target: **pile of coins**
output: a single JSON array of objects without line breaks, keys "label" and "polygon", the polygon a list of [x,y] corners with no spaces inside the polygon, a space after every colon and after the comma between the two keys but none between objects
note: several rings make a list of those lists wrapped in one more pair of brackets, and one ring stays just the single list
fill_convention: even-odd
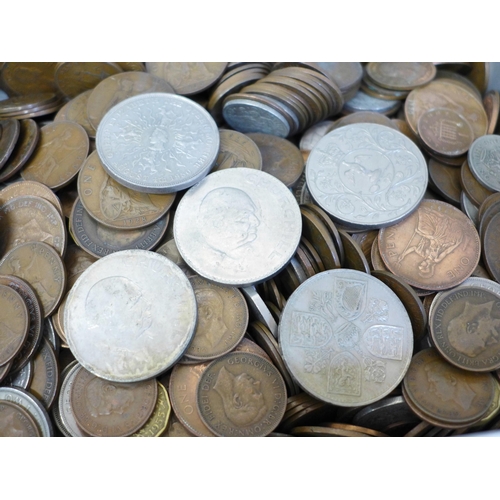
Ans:
[{"label": "pile of coins", "polygon": [[496,255],[500,231],[500,139],[495,133],[500,107],[498,91],[487,92],[487,63],[0,63],[0,253],[0,436],[164,436],[291,436],[330,437],[449,436],[500,428],[500,262]]}]

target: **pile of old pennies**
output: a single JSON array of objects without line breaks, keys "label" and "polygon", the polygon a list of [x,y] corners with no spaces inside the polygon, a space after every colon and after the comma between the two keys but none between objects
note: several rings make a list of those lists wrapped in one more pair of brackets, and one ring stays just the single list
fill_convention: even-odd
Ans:
[{"label": "pile of old pennies", "polygon": [[388,63],[329,62],[23,63],[7,62],[0,65],[0,436],[135,436],[139,437],[250,436],[370,437],[453,436],[500,428],[500,179],[499,92],[490,89],[491,63]]}]

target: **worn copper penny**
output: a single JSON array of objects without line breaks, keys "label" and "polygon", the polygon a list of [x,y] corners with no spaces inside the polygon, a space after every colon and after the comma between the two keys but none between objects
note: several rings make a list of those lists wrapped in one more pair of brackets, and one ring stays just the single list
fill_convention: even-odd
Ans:
[{"label": "worn copper penny", "polygon": [[344,260],[343,267],[370,274],[370,267],[367,259],[360,246],[353,238],[350,234],[343,230],[339,230],[339,232],[345,256]]},{"label": "worn copper penny", "polygon": [[416,211],[401,222],[393,226],[381,229],[379,233],[379,249],[385,264],[392,273],[402,278],[411,285],[426,290],[442,290],[458,285],[471,275],[479,261],[480,253],[480,243],[479,236],[471,220],[459,210],[446,203],[435,200],[423,200]]},{"label": "worn copper penny", "polygon": [[387,271],[387,268],[380,254],[379,248],[378,237],[372,243],[371,253],[370,258],[371,256],[371,262],[373,270],[378,271]]},{"label": "worn copper penny", "polygon": [[90,121],[87,111],[87,103],[92,92],[92,88],[78,95],[65,104],[57,113],[54,118],[54,122],[67,121],[75,122],[82,126],[90,138],[95,138],[96,129]]},{"label": "worn copper penny", "polygon": [[416,87],[424,85],[430,82],[436,76],[436,68],[433,63],[427,62],[369,62],[366,67],[367,75],[378,84],[383,87],[396,90],[410,90]]},{"label": "worn copper penny", "polygon": [[60,255],[64,255],[66,247],[66,228],[62,217],[54,205],[42,198],[34,196],[20,196],[11,199],[3,204],[0,209],[0,254],[4,255],[12,249],[21,244],[33,241],[40,241],[48,244],[55,248]]},{"label": "worn copper penny", "polygon": [[0,120],[0,169],[6,164],[14,149],[16,145],[20,132],[20,122],[15,119],[7,119],[5,120]]},{"label": "worn copper penny", "polygon": [[59,369],[56,356],[51,346],[47,340],[43,339],[39,350],[33,359],[33,376],[30,384],[28,390],[43,403],[46,409],[50,409],[55,399],[59,386]]},{"label": "worn copper penny", "polygon": [[460,199],[462,190],[460,180],[461,174],[461,170],[455,167],[443,164],[432,158],[428,162],[429,177],[432,184],[432,188],[448,202],[456,206],[460,206]]},{"label": "worn copper penny", "polygon": [[82,166],[78,176],[78,192],[82,203],[89,214],[98,222],[110,228],[123,229],[137,229],[149,226],[165,215],[175,200],[176,194],[149,194],[136,191],[123,186],[110,177],[104,168],[96,150],[95,151],[88,156]]},{"label": "worn copper penny", "polygon": [[248,136],[237,131],[224,129],[219,131],[220,135],[220,149],[214,166],[212,172],[229,168],[242,167],[262,170],[262,157],[260,149],[254,141]]},{"label": "worn copper penny", "polygon": [[266,436],[276,428],[284,415],[286,406],[286,391],[284,382],[277,369],[265,359],[253,354],[232,352],[214,360],[203,373],[198,384],[197,395],[197,402],[200,413],[202,419],[213,433],[220,436],[242,437],[247,436]]},{"label": "worn copper penny", "polygon": [[18,353],[21,349],[28,333],[29,325],[29,317],[27,308],[23,299],[16,290],[7,286],[2,284],[0,287],[0,366],[10,362]]},{"label": "worn copper penny", "polygon": [[35,421],[31,414],[21,406],[13,402],[2,400],[0,403],[0,437],[39,437],[40,435]]},{"label": "worn copper penny", "polygon": [[38,299],[43,312],[43,317],[47,317],[55,310],[61,299],[65,289],[66,283],[66,278],[64,265],[62,260],[58,253],[52,247],[45,243],[41,242],[32,242],[30,243],[24,243],[14,248],[4,257],[0,263],[0,274],[7,274],[16,276],[26,281],[34,290]]},{"label": "worn copper penny", "polygon": [[195,293],[198,312],[197,324],[194,336],[184,356],[201,361],[213,359],[234,349],[244,336],[248,323],[248,309],[244,297],[236,287],[223,287],[210,282],[198,276],[189,279]]},{"label": "worn copper penny", "polygon": [[30,94],[38,92],[54,92],[56,89],[54,82],[54,74],[57,63],[53,62],[6,62],[1,68],[1,76],[2,86],[8,90],[9,94]]},{"label": "worn copper penny", "polygon": [[110,382],[97,377],[81,367],[77,372],[71,389],[70,400],[76,422],[86,433],[92,436],[129,436],[145,425],[154,410],[157,398],[157,383],[155,379],[132,383],[122,383]]},{"label": "worn copper penny", "polygon": [[21,172],[22,179],[38,181],[53,189],[58,189],[68,184],[78,173],[88,153],[89,147],[89,138],[82,126],[74,122],[65,121],[49,124],[42,127],[40,131],[40,139],[36,149]]}]

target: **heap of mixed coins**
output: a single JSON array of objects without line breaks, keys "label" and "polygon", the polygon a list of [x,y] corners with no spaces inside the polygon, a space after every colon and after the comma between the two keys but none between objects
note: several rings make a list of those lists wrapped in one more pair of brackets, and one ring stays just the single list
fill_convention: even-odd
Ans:
[{"label": "heap of mixed coins", "polygon": [[372,436],[450,436],[500,428],[500,135],[496,135],[500,101],[498,91],[488,91],[489,63],[0,63],[0,436]]}]

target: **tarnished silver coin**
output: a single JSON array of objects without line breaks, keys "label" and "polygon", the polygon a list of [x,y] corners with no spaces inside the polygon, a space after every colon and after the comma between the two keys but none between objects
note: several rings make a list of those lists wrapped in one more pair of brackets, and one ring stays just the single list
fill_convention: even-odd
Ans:
[{"label": "tarnished silver coin", "polygon": [[122,185],[138,191],[150,193],[171,193],[190,187],[202,179],[215,163],[219,149],[219,132],[215,122],[208,112],[195,102],[182,96],[163,93],[154,93],[135,96],[125,100],[113,107],[103,118],[96,135],[96,145],[99,156],[108,174]]},{"label": "tarnished silver coin", "polygon": [[265,172],[244,168],[221,170],[209,175],[185,194],[178,206],[174,220],[174,236],[179,252],[189,267],[208,280],[227,285],[245,286],[261,282],[277,274],[288,262],[296,251],[301,235],[301,219],[299,207],[293,195],[282,182]]},{"label": "tarnished silver coin", "polygon": [[310,153],[306,166],[306,177],[308,189],[315,201],[339,223],[355,228],[375,229],[394,224],[414,211],[424,196],[427,185],[428,175],[426,162],[418,147],[403,134],[382,125],[367,123],[360,123],[345,126],[334,130],[322,138]]},{"label": "tarnished silver coin", "polygon": [[60,418],[66,431],[73,437],[84,437],[88,436],[78,425],[74,416],[71,404],[71,390],[76,374],[82,365],[76,363],[66,374],[64,378],[59,392],[58,407]]},{"label": "tarnished silver coin", "polygon": [[500,135],[483,135],[475,140],[470,147],[468,154],[468,162],[470,169],[474,176],[481,185],[493,191],[500,191]]},{"label": "tarnished silver coin", "polygon": [[390,393],[402,380],[410,364],[413,346],[413,334],[410,320],[404,306],[391,289],[377,279],[359,271],[343,269],[335,269],[318,274],[306,281],[290,296],[282,313],[279,329],[280,344],[284,360],[291,374],[306,392],[323,401],[340,406],[356,407],[366,405],[379,400]]},{"label": "tarnished silver coin", "polygon": [[380,99],[367,94],[360,90],[355,95],[355,96],[345,103],[343,109],[344,114],[365,111],[371,111],[380,113],[385,115],[389,115],[395,113],[401,105],[401,100],[394,100]]},{"label": "tarnished silver coin", "polygon": [[192,288],[186,276],[174,263],[159,254],[141,250],[125,250],[102,258],[84,271],[68,295],[64,316],[64,327],[69,347],[75,357],[88,371],[101,378],[116,382],[132,382],[145,380],[154,377],[172,366],[182,355],[191,341],[196,325],[196,299]]}]

